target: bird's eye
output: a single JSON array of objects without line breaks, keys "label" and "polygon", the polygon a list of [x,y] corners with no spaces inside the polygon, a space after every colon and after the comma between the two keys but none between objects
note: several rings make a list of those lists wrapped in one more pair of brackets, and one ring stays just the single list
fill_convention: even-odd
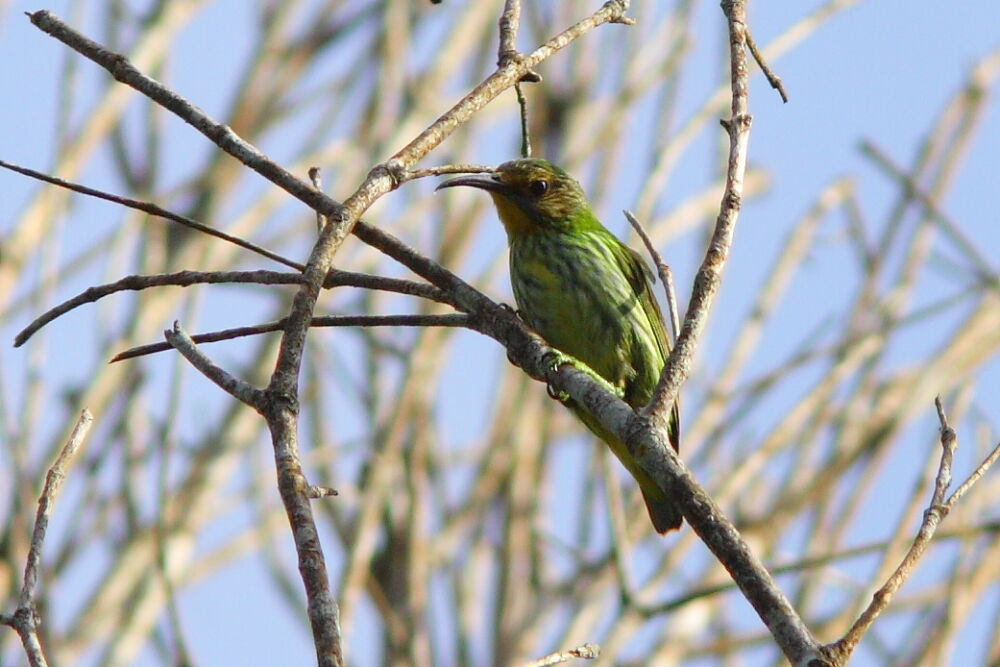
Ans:
[{"label": "bird's eye", "polygon": [[546,193],[549,188],[549,183],[544,180],[534,180],[528,183],[528,189],[531,195],[535,197],[540,197]]}]

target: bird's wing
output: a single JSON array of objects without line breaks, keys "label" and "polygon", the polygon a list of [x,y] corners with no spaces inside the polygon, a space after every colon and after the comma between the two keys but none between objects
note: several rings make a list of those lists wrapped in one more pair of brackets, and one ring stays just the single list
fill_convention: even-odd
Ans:
[{"label": "bird's wing", "polygon": [[[634,290],[640,302],[656,338],[664,362],[670,354],[670,347],[661,310],[652,291],[653,272],[641,255],[615,238],[615,255],[620,267]],[[674,449],[679,451],[680,426],[679,401],[675,401],[671,411],[669,435]]]},{"label": "bird's wing", "polygon": [[665,321],[656,299],[652,291],[653,273],[647,262],[637,252],[618,241],[616,257],[622,270],[636,294],[644,311],[656,338],[661,354],[665,360],[669,354],[670,347],[665,328]]}]

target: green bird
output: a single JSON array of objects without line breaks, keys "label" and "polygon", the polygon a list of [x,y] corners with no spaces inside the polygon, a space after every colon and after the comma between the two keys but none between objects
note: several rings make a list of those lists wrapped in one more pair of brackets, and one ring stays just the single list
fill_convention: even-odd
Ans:
[{"label": "green bird", "polygon": [[[652,396],[670,348],[659,308],[651,290],[651,273],[642,258],[608,231],[595,215],[579,183],[560,168],[543,159],[528,158],[506,162],[491,172],[461,176],[442,183],[438,187],[470,186],[489,192],[508,236],[511,283],[521,318],[553,347],[581,362],[610,384],[633,410],[645,406]],[[605,429],[584,409],[570,400],[567,407],[596,435],[605,442],[639,484],[654,528],[661,534],[679,528],[683,517],[672,501],[638,465],[621,441]],[[675,451],[679,446],[679,414],[675,403],[670,419],[669,436]]]}]

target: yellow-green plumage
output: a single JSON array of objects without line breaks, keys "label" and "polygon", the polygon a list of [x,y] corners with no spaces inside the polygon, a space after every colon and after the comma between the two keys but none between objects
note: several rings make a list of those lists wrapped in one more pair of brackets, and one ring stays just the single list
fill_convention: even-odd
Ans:
[{"label": "yellow-green plumage", "polygon": [[[501,164],[493,173],[463,176],[444,183],[440,187],[468,185],[490,192],[509,239],[511,282],[519,311],[525,322],[555,348],[579,360],[622,392],[626,403],[637,409],[649,403],[669,350],[661,314],[651,291],[648,270],[640,257],[611,234],[597,219],[578,183],[561,169],[542,159],[522,159]],[[681,514],[667,496],[637,465],[622,442],[604,429],[580,407],[570,402],[569,407],[593,433],[605,442],[639,483],[654,527],[661,534],[680,527]],[[679,422],[675,405],[669,427],[673,447],[678,448]]]}]

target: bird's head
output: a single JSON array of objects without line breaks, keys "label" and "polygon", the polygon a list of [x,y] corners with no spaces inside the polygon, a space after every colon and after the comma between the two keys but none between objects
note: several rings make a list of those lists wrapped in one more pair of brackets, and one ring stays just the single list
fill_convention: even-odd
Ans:
[{"label": "bird's head", "polygon": [[504,162],[491,172],[465,175],[441,183],[436,189],[458,186],[469,186],[487,191],[492,197],[500,218],[510,237],[542,231],[573,231],[596,222],[585,196],[578,182],[560,168],[543,159],[528,158]]}]

